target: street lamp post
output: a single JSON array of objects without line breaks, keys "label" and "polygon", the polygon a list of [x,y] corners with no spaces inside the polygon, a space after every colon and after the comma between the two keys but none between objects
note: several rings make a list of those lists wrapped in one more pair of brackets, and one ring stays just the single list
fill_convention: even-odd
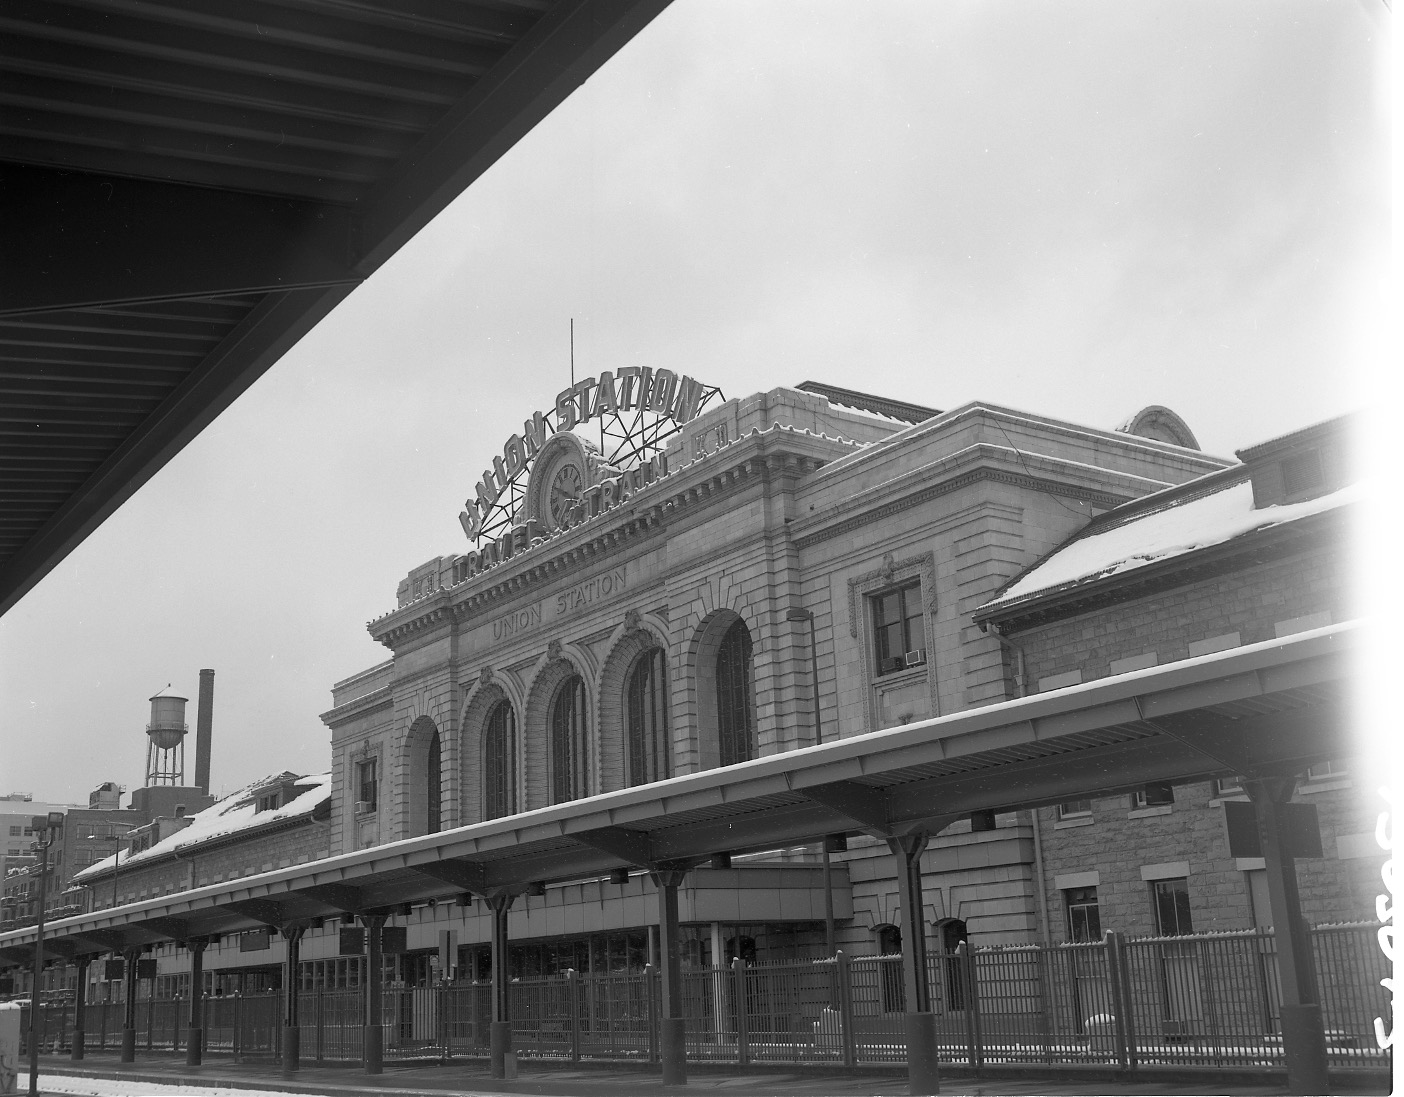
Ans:
[{"label": "street lamp post", "polygon": [[37,920],[37,932],[34,956],[28,1038],[29,1062],[29,1097],[38,1097],[38,1015],[40,1007],[40,987],[44,962],[44,937],[46,896],[49,865],[48,852],[64,822],[64,812],[50,812],[45,816],[33,816],[32,827],[36,836],[35,847],[39,853],[40,875]]},{"label": "street lamp post", "polygon": [[116,907],[118,899],[118,879],[120,863],[121,844],[130,837],[132,830],[130,829],[122,834],[110,835],[87,834],[83,836],[85,840],[98,841],[109,841],[114,843],[113,886],[112,906]]}]

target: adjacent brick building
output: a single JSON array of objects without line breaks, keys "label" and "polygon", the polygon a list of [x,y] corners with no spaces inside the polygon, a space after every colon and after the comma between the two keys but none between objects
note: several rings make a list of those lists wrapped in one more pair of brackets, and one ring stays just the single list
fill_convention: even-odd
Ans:
[{"label": "adjacent brick building", "polygon": [[[1006,641],[1014,687],[1032,692],[1060,688],[1335,624],[1358,616],[1357,591],[1352,587],[1346,539],[1358,496],[1349,459],[1349,422],[1341,418],[1239,452],[1243,463],[1122,506],[1095,519],[975,614],[976,620]],[[1206,780],[1169,789],[1132,789],[1039,811],[1045,904],[1053,940],[1092,936],[1112,928],[1134,935],[1232,929],[1271,924],[1261,859],[1231,856],[1223,817],[1225,801],[1247,800],[1234,773],[1206,757]],[[1338,759],[1325,761],[1304,774],[1295,797],[1317,807],[1325,857],[1304,859],[1298,865],[1303,912],[1314,923],[1371,919],[1383,855],[1373,839],[1376,807],[1358,786],[1359,777]]]}]

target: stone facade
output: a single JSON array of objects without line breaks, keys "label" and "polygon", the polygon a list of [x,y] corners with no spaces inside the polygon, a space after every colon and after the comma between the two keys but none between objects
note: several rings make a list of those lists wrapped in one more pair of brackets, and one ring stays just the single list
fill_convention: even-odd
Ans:
[{"label": "stone facade", "polygon": [[[615,507],[471,575],[462,558],[437,556],[398,584],[399,607],[369,626],[394,657],[333,687],[334,708],[323,716],[332,733],[334,772],[332,850],[337,853],[424,832],[426,738],[438,741],[440,828],[483,819],[483,724],[494,705],[507,700],[517,720],[514,792],[519,811],[549,804],[552,790],[546,719],[556,687],[575,673],[585,682],[589,764],[584,793],[610,791],[624,784],[621,689],[632,660],[652,645],[666,651],[670,773],[688,774],[718,765],[717,654],[722,635],[739,620],[750,634],[754,754],[765,756],[1005,699],[1013,692],[1000,641],[973,623],[971,611],[1098,514],[1128,500],[1225,468],[1230,462],[1164,442],[974,403],[913,425],[839,406],[808,392],[780,389],[724,404],[687,424],[669,444],[667,474]],[[963,820],[936,837],[924,857],[929,924],[959,922],[976,943],[1021,943],[1039,935],[1033,824],[1027,813],[1005,813],[994,830],[974,834]],[[878,930],[900,924],[891,857],[884,844],[855,835],[842,859],[852,882],[853,917],[838,928],[840,946],[872,953]],[[880,676],[875,665],[874,595],[913,584],[921,602],[912,665]],[[358,766],[373,758],[383,779],[375,810],[355,813]]]}]

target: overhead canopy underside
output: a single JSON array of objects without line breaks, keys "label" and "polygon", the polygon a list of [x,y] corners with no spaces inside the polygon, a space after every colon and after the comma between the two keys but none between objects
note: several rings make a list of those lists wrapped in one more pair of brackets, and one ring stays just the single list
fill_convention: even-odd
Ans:
[{"label": "overhead canopy underside", "polygon": [[[1344,625],[744,763],[607,794],[57,922],[46,929],[46,948],[62,958],[356,912],[363,913],[460,894],[519,893],[531,883],[588,879],[622,868],[686,867],[717,853],[772,849],[838,832],[890,837],[922,829],[932,834],[972,811],[1026,808],[1138,788],[1149,782],[1183,782],[1233,774],[1294,773],[1319,760],[1349,756],[1355,748],[1346,711],[1349,662],[1359,654],[1353,627]],[[0,936],[0,965],[29,963],[36,935],[32,928]]]},{"label": "overhead canopy underside", "polygon": [[233,6],[213,0],[17,0],[0,11],[0,190],[4,203],[0,309],[0,612],[4,612],[326,314],[665,7],[669,0],[248,0]]}]

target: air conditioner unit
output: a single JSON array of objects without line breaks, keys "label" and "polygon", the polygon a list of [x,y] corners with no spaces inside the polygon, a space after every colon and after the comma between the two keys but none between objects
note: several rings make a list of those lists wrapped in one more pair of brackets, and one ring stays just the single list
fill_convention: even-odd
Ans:
[{"label": "air conditioner unit", "polygon": [[373,809],[373,804],[369,801],[356,801],[354,807],[354,811],[356,815],[360,815],[369,814]]},{"label": "air conditioner unit", "polygon": [[907,652],[904,657],[904,662],[906,667],[913,667],[923,665],[926,661],[926,652],[924,648]]}]

